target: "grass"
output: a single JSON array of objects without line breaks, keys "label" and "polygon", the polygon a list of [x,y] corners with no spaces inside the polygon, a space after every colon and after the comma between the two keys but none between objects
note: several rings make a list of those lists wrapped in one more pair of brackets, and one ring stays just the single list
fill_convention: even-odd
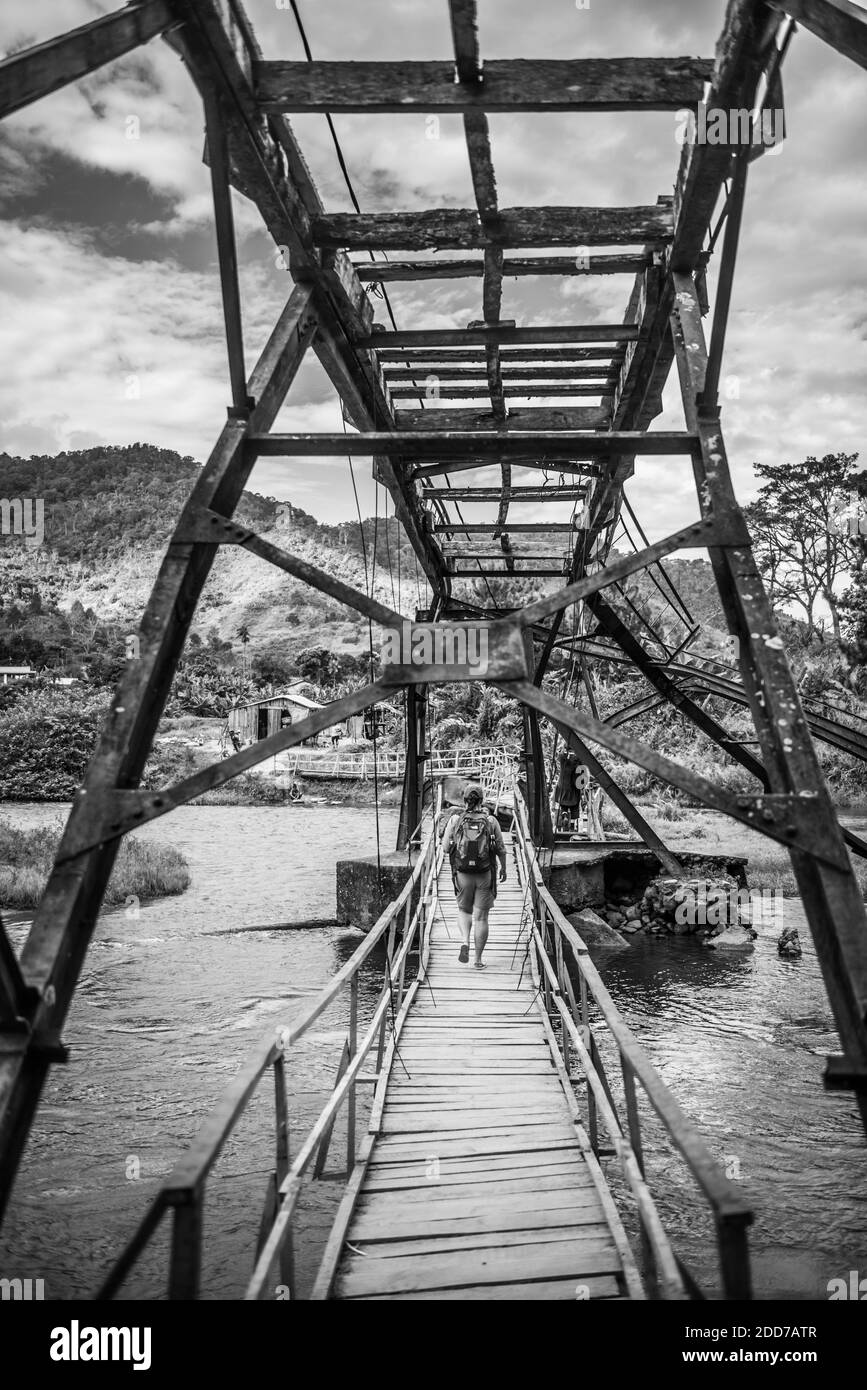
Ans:
[{"label": "grass", "polygon": [[[43,894],[62,832],[60,822],[28,830],[16,828],[8,821],[0,819],[0,904],[9,909],[25,909],[37,906]],[[131,896],[142,902],[162,896],[180,894],[189,886],[190,878],[187,862],[177,849],[161,842],[128,836],[122,842],[104,900],[107,906],[123,905]]]}]

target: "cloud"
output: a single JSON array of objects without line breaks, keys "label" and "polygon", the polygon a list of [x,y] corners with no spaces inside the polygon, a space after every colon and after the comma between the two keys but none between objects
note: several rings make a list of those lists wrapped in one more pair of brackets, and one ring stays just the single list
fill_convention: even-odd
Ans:
[{"label": "cloud", "polygon": [[[200,98],[176,53],[156,42],[8,120],[0,133],[0,168],[8,212],[0,279],[5,301],[6,375],[0,384],[5,447],[41,449],[96,437],[118,443],[143,438],[203,457],[220,427],[228,393]],[[867,184],[856,176],[867,119],[867,88],[861,72],[802,29],[793,42],[784,70],[789,139],[779,155],[752,164],[724,365],[723,421],[737,490],[744,500],[755,490],[752,464],[859,448],[867,421],[863,395],[867,301],[863,255]],[[679,156],[674,115],[493,115],[490,124],[501,204],[643,204],[672,189]],[[588,10],[558,0],[480,0],[482,57],[712,54],[723,19],[723,0],[644,0],[640,8],[592,0]],[[473,204],[461,119],[441,116],[437,139],[429,139],[425,112],[394,116],[337,115],[335,122],[362,207],[371,211]],[[321,0],[301,5],[316,58],[447,58],[452,50],[447,7],[414,0]],[[631,287],[628,277],[506,280],[502,314],[523,324],[621,321]],[[289,289],[253,204],[235,199],[250,366]],[[682,460],[643,459],[628,491],[652,537],[692,520],[696,505],[690,467]],[[452,328],[481,316],[481,279],[391,285],[388,292],[400,327]],[[82,0],[8,0],[0,15],[0,45],[40,41],[116,6]],[[324,515],[353,501],[335,485],[339,460],[266,461],[259,464],[271,491],[285,477]],[[328,208],[351,206],[323,116],[290,120]],[[340,428],[333,390],[313,360],[299,373],[285,417],[297,428]],[[247,10],[267,58],[303,56],[291,11],[268,0],[247,0]],[[73,170],[99,170],[117,183],[116,207],[104,196],[90,209],[60,194],[53,170],[60,160]],[[124,220],[131,178],[153,195],[134,204],[135,251],[122,260],[105,229]],[[682,428],[677,379],[673,372],[655,428]],[[369,460],[358,460],[355,474],[372,496]],[[718,253],[709,269],[712,296],[718,271]],[[386,324],[385,306],[375,299],[376,318]],[[130,398],[128,378],[137,378],[139,394]]]},{"label": "cloud", "polygon": [[[85,236],[62,235],[51,229],[8,223],[0,228],[0,291],[7,309],[4,325],[4,372],[0,388],[0,419],[4,420],[1,447],[12,453],[72,447],[82,434],[120,444],[142,440],[201,457],[206,456],[224,421],[228,394],[226,359],[217,275],[192,273],[169,260],[134,263],[97,252]],[[243,274],[249,367],[265,342],[286,291],[286,277],[270,276],[263,266],[251,266]],[[321,397],[321,375],[313,363],[304,367],[290,397],[295,429],[305,429],[305,379]],[[313,405],[311,420],[325,407]]]}]

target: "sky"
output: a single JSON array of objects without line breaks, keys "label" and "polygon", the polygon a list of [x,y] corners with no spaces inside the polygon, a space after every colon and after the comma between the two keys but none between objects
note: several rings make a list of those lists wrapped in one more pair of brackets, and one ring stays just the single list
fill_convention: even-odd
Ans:
[{"label": "sky", "polygon": [[[205,460],[225,417],[228,387],[208,172],[202,162],[203,120],[198,96],[177,54],[159,40],[6,120],[0,130],[0,450],[23,455],[143,440]],[[863,449],[867,419],[867,194],[863,138],[867,125],[867,73],[802,30],[794,37],[784,71],[788,139],[778,151],[752,164],[724,365],[723,425],[738,494],[744,502],[757,491],[753,466]],[[675,113],[578,115],[492,114],[492,145],[501,205],[648,205],[673,189],[680,154]],[[723,0],[592,0],[587,8],[561,0],[480,0],[482,57],[712,56],[724,16]],[[441,117],[437,140],[422,112],[385,116],[337,115],[334,119],[361,206],[366,211],[474,206],[460,118]],[[314,58],[418,59],[451,56],[447,0],[299,0]],[[632,277],[506,280],[502,316],[526,324],[621,321]],[[252,366],[292,286],[252,204],[235,195],[248,370]],[[355,512],[347,461],[343,459],[260,460],[250,485],[335,523]],[[688,461],[640,459],[627,491],[651,540],[693,520],[698,510]],[[457,327],[481,316],[481,281],[471,280],[389,286],[391,301],[400,326]],[[6,0],[0,12],[0,52],[13,53],[117,7],[86,0]],[[274,428],[308,431],[341,429],[340,404],[312,353],[302,367]],[[328,211],[351,208],[322,115],[291,119]],[[284,0],[248,0],[247,10],[266,58],[303,58],[295,22]],[[684,428],[673,371],[654,429]],[[375,508],[369,460],[355,462],[363,512]],[[387,321],[382,301],[374,300],[377,321]]]}]

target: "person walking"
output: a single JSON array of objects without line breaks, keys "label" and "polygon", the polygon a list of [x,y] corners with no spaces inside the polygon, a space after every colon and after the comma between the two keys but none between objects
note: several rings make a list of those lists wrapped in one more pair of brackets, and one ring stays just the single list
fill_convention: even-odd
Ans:
[{"label": "person walking", "polygon": [[468,964],[470,939],[472,934],[475,954],[474,968],[485,969],[482,957],[489,936],[489,914],[496,897],[498,877],[496,865],[499,861],[499,882],[506,882],[506,850],[499,822],[483,807],[483,793],[480,787],[469,784],[463,793],[464,812],[456,811],[447,825],[443,839],[444,850],[449,854],[457,904],[457,914],[462,940],[458,959]]}]

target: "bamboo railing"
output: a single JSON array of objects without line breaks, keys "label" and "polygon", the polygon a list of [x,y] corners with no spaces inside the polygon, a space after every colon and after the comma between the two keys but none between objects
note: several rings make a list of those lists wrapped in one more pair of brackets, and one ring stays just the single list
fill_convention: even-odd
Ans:
[{"label": "bamboo railing", "polygon": [[[638,1082],[709,1205],[715,1228],[723,1293],[727,1299],[748,1299],[752,1296],[747,1231],[753,1213],[724,1173],[623,1019],[588,954],[587,947],[558,906],[545,884],[529,829],[526,806],[515,791],[516,846],[519,875],[525,892],[534,979],[543,994],[552,1034],[562,1056],[565,1073],[571,1077],[572,1052],[586,1078],[586,1122],[593,1152],[600,1156],[600,1122],[608,1136],[636,1206],[646,1264],[661,1298],[705,1297],[687,1266],[675,1255],[659,1217],[646,1174],[636,1086]],[[622,1074],[625,1127],[619,1115],[590,1019],[591,999],[605,1023],[610,1038],[617,1047]],[[566,963],[570,958],[578,972],[578,998]]]},{"label": "bamboo railing", "polygon": [[[375,774],[381,778],[399,779],[405,771],[405,755],[403,751],[379,751],[375,760],[372,751],[358,751],[351,749],[315,749],[299,748],[287,753],[285,771],[292,776],[305,774],[336,779],[371,780]],[[450,775],[506,780],[513,770],[505,748],[497,746],[486,747],[430,750],[426,756],[427,775],[436,777]]]}]

